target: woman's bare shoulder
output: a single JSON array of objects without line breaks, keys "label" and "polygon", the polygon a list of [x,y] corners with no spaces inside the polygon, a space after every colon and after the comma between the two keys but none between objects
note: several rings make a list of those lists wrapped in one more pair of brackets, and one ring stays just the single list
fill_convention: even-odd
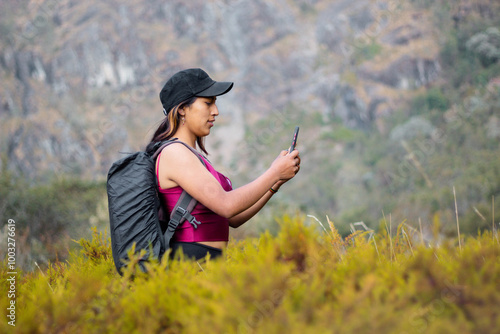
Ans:
[{"label": "woman's bare shoulder", "polygon": [[200,161],[196,154],[183,144],[179,142],[180,143],[175,143],[171,144],[163,149],[161,155],[161,163],[167,163],[177,165],[184,165],[184,167],[186,163],[191,163],[195,161]]}]

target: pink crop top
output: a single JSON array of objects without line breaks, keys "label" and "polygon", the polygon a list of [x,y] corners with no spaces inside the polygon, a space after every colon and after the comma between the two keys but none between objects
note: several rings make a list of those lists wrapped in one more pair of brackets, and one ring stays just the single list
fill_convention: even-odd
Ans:
[{"label": "pink crop top", "polygon": [[[228,241],[229,231],[229,220],[215,213],[200,203],[197,203],[191,214],[201,223],[196,229],[186,220],[178,226],[173,236],[172,241],[183,242],[224,241]],[[161,188],[158,180],[158,185],[160,200],[163,206],[167,211],[170,215],[184,189],[179,186],[167,189]],[[214,169],[207,160],[203,158],[208,170],[217,180],[226,192],[232,190],[232,185],[229,179]],[[157,159],[156,174],[158,178],[160,154]]]}]

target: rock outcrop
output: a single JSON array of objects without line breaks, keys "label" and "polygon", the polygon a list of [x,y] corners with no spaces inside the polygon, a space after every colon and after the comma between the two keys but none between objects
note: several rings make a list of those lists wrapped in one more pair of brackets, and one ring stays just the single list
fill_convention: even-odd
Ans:
[{"label": "rock outcrop", "polygon": [[[211,143],[215,159],[229,160],[235,150],[241,149],[246,129],[261,118],[294,103],[307,110],[320,111],[326,119],[339,116],[348,127],[372,131],[379,116],[391,112],[404,95],[439,78],[440,66],[432,25],[415,24],[426,20],[426,14],[410,7],[392,8],[392,1],[283,1],[242,0],[182,1],[64,1],[53,0],[41,3],[33,1],[5,6],[1,15],[4,35],[0,41],[0,72],[4,83],[0,89],[1,151],[5,152],[2,162],[32,178],[47,176],[51,173],[75,173],[91,178],[104,177],[111,162],[120,156],[120,152],[128,152],[142,148],[162,116],[157,95],[164,81],[173,73],[185,67],[204,67],[216,80],[235,80],[235,91],[220,100],[221,115]],[[229,144],[219,151],[216,144],[222,141]]]}]

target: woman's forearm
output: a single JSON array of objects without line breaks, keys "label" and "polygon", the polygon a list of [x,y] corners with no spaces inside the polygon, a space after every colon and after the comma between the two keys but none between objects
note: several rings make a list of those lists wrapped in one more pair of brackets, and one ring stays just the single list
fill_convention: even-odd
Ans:
[{"label": "woman's forearm", "polygon": [[230,192],[225,195],[221,204],[223,205],[223,216],[230,219],[249,209],[262,199],[273,185],[279,186],[288,180],[294,177],[296,173],[300,170],[300,159],[298,156],[298,151],[294,150],[290,155],[287,151],[282,151],[267,171],[254,181],[244,186]]},{"label": "woman's forearm", "polygon": [[260,198],[255,204],[248,209],[237,215],[229,219],[229,225],[234,228],[236,228],[244,224],[259,212],[270,199],[273,195],[269,190],[265,195]]},{"label": "woman's forearm", "polygon": [[267,202],[271,196],[267,194],[273,195],[268,189],[278,181],[273,177],[271,173],[267,172],[257,179],[252,182],[234,190],[228,193],[224,202],[225,206],[224,215],[231,220],[240,221],[245,216],[249,216],[248,220],[260,210]]},{"label": "woman's forearm", "polygon": [[[229,223],[231,227],[236,228],[244,224],[259,212],[271,198],[275,194],[270,190],[268,190],[255,204],[248,209],[235,216],[229,219]],[[272,187],[274,191],[278,191],[278,190],[283,183],[279,181]]]}]

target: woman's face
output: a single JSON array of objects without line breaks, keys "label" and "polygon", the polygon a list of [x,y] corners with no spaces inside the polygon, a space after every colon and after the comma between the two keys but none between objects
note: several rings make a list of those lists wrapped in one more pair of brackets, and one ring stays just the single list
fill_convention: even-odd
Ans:
[{"label": "woman's face", "polygon": [[184,108],[185,114],[185,122],[184,126],[187,126],[192,133],[199,137],[207,136],[210,132],[210,130],[214,125],[215,118],[219,115],[218,109],[216,105],[216,97],[198,97],[193,104],[188,107]]}]

